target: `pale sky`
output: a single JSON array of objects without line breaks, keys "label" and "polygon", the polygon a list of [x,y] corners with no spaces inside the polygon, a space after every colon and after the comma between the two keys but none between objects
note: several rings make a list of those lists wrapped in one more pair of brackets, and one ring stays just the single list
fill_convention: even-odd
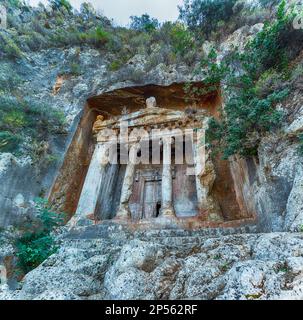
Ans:
[{"label": "pale sky", "polygon": [[[123,25],[127,25],[129,22],[129,17],[132,15],[141,15],[147,13],[151,16],[157,18],[160,22],[169,21],[175,21],[178,17],[179,12],[177,6],[182,4],[184,0],[86,0],[88,1],[80,0],[70,0],[70,2],[75,8],[79,8],[82,2],[91,2],[97,10],[100,10],[105,16],[109,18],[113,18],[118,24]],[[37,5],[39,2],[46,3],[48,2],[45,0],[26,0],[32,5]]]}]

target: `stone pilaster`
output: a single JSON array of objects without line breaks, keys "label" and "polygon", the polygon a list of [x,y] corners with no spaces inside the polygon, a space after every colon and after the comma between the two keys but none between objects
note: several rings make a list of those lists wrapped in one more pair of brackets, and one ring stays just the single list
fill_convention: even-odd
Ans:
[{"label": "stone pilaster", "polygon": [[172,181],[171,150],[171,146],[173,139],[170,137],[164,137],[163,140],[163,160],[162,183],[162,199],[161,212],[161,216],[175,216],[175,212],[173,206],[173,188]]},{"label": "stone pilaster", "polygon": [[107,154],[109,146],[105,143],[100,143],[96,145],[90,164],[85,180],[82,190],[77,209],[76,213],[74,217],[77,219],[85,219],[94,214],[100,191],[101,184],[104,177],[106,165],[108,164],[108,159]]},{"label": "stone pilaster", "polygon": [[132,194],[133,184],[134,183],[135,171],[137,156],[138,153],[140,149],[140,145],[141,144],[137,143],[133,145],[132,145],[129,152],[129,160],[126,169],[125,175],[122,186],[121,194],[120,203],[118,211],[116,215],[116,219],[119,219],[126,220],[131,218],[131,213],[129,207],[129,201]]},{"label": "stone pilaster", "polygon": [[203,174],[205,170],[205,147],[204,145],[202,150],[202,148],[199,144],[197,140],[193,140],[192,143],[193,153],[194,159],[196,188],[197,192],[197,199],[199,212],[200,212],[207,207],[207,191],[202,185],[201,181],[201,177]]}]

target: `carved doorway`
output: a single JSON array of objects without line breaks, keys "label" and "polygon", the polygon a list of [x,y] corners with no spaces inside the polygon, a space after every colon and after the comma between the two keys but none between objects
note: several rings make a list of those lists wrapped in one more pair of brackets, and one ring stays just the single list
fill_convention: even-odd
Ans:
[{"label": "carved doorway", "polygon": [[158,216],[160,212],[161,208],[161,187],[162,183],[161,172],[161,167],[137,168],[135,179],[132,196],[130,200],[130,209],[132,214],[132,218],[136,220],[154,218]]},{"label": "carved doorway", "polygon": [[158,217],[160,212],[161,206],[161,182],[159,181],[153,180],[147,181],[149,180],[145,180],[144,183],[143,205],[142,215],[141,219],[147,219],[149,218]]}]

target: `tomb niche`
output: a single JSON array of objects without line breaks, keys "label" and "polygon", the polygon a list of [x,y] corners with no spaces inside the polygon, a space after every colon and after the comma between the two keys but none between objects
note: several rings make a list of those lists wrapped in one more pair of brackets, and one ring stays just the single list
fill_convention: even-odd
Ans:
[{"label": "tomb niche", "polygon": [[[81,222],[92,220],[102,221],[112,219],[132,223],[156,219],[160,221],[162,219],[176,221],[189,218],[194,218],[203,221],[221,222],[223,220],[220,207],[211,195],[212,186],[216,177],[211,158],[207,157],[204,171],[203,157],[198,157],[202,150],[199,139],[192,132],[205,128],[207,117],[204,110],[195,111],[194,115],[185,111],[175,110],[158,107],[155,97],[151,97],[146,100],[146,107],[136,112],[124,114],[107,119],[102,115],[98,115],[92,129],[96,143],[94,151],[84,183],[74,219]],[[127,124],[126,132],[122,132],[125,124]]]}]

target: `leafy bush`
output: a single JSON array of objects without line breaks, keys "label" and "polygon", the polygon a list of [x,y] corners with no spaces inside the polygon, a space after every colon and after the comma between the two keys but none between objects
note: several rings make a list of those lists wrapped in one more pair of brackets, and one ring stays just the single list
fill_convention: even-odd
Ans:
[{"label": "leafy bush", "polygon": [[180,55],[183,56],[190,51],[195,50],[195,44],[193,35],[187,29],[184,25],[180,23],[177,23],[173,25],[173,26],[170,34],[171,38],[172,45],[175,53]]},{"label": "leafy bush", "polygon": [[0,131],[0,151],[3,152],[12,152],[16,150],[21,140],[21,137],[17,135],[7,131]]},{"label": "leafy bush", "polygon": [[5,4],[6,2],[8,6],[12,8],[17,8],[21,6],[21,1],[19,0],[4,0]]},{"label": "leafy bush", "polygon": [[103,29],[102,27],[98,26],[96,29],[88,34],[88,40],[93,43],[96,47],[101,47],[105,45],[109,40],[110,38],[110,34]]},{"label": "leafy bush", "polygon": [[17,131],[17,130],[25,127],[26,126],[26,122],[25,115],[21,110],[12,110],[4,115],[2,120],[5,126],[6,124],[7,126],[7,127]]},{"label": "leafy bush", "polygon": [[50,5],[51,3],[52,8],[56,9],[54,10],[59,10],[63,8],[64,8],[69,12],[71,12],[72,8],[72,7],[68,0],[49,0]]},{"label": "leafy bush", "polygon": [[7,36],[3,34],[1,34],[0,37],[0,54],[2,50],[2,53],[11,58],[18,58],[22,57],[22,52],[19,47],[13,39],[13,38]]},{"label": "leafy bush", "polygon": [[202,32],[208,39],[211,33],[211,32],[215,30],[219,21],[223,21],[225,22],[229,21],[233,14],[233,7],[237,0],[185,0],[183,6],[179,6],[180,19],[186,23],[191,30],[197,32]]},{"label": "leafy bush", "polygon": [[141,51],[145,53],[150,54],[151,52],[151,48],[153,44],[154,43],[152,34],[140,32],[141,33],[137,33],[131,37],[127,38],[129,39],[124,39],[124,43],[128,44],[129,47],[127,47],[132,55],[134,55],[138,52]]},{"label": "leafy bush", "polygon": [[256,92],[258,96],[262,97],[274,92],[274,91],[278,90],[283,87],[286,80],[287,80],[285,75],[278,72],[274,69],[269,69],[262,73],[255,85],[256,87]]},{"label": "leafy bush", "polygon": [[[278,126],[282,118],[282,113],[276,110],[275,105],[287,97],[289,91],[286,85],[274,87],[264,92],[260,92],[260,84],[263,80],[262,75],[267,79],[269,74],[277,78],[277,72],[281,78],[287,65],[285,60],[280,57],[286,57],[287,48],[281,44],[281,36],[288,28],[293,18],[292,14],[286,14],[284,0],[279,7],[276,21],[265,24],[263,29],[246,47],[243,53],[236,50],[220,63],[216,63],[217,59],[215,51],[210,52],[208,59],[201,61],[202,71],[211,90],[215,89],[220,83],[224,86],[227,97],[220,119],[212,119],[209,123],[209,128],[207,132],[207,139],[214,149],[223,153],[224,158],[237,154],[244,156],[256,155],[259,143],[264,134]],[[197,92],[201,94],[206,92]]]},{"label": "leafy bush", "polygon": [[108,67],[109,71],[115,71],[119,70],[122,66],[121,61],[116,60],[112,62],[111,62]]},{"label": "leafy bush", "polygon": [[2,137],[0,141],[0,151],[9,150],[18,153],[19,149],[28,138],[32,140],[44,141],[47,140],[50,134],[64,132],[65,118],[63,113],[45,105],[41,105],[34,101],[28,98],[22,99],[6,94],[0,96],[0,132],[2,132]]},{"label": "leafy bush", "polygon": [[35,268],[51,255],[56,252],[57,248],[54,238],[50,233],[56,228],[63,224],[65,218],[63,214],[59,214],[51,211],[46,201],[38,199],[36,203],[37,215],[37,219],[25,225],[22,231],[22,236],[16,240],[15,244],[17,251],[18,265],[25,274]]},{"label": "leafy bush", "polygon": [[1,64],[0,69],[0,94],[1,96],[1,92],[11,92],[15,90],[19,86],[21,82],[21,78],[14,72],[13,67],[9,64]]},{"label": "leafy bush", "polygon": [[72,62],[70,65],[70,74],[74,75],[76,76],[81,75],[82,72],[80,64],[79,64],[76,62]]},{"label": "leafy bush", "polygon": [[138,31],[151,32],[155,30],[159,27],[159,21],[156,19],[151,17],[147,14],[143,14],[142,16],[132,16],[130,17],[131,21],[130,27],[133,29]]}]

